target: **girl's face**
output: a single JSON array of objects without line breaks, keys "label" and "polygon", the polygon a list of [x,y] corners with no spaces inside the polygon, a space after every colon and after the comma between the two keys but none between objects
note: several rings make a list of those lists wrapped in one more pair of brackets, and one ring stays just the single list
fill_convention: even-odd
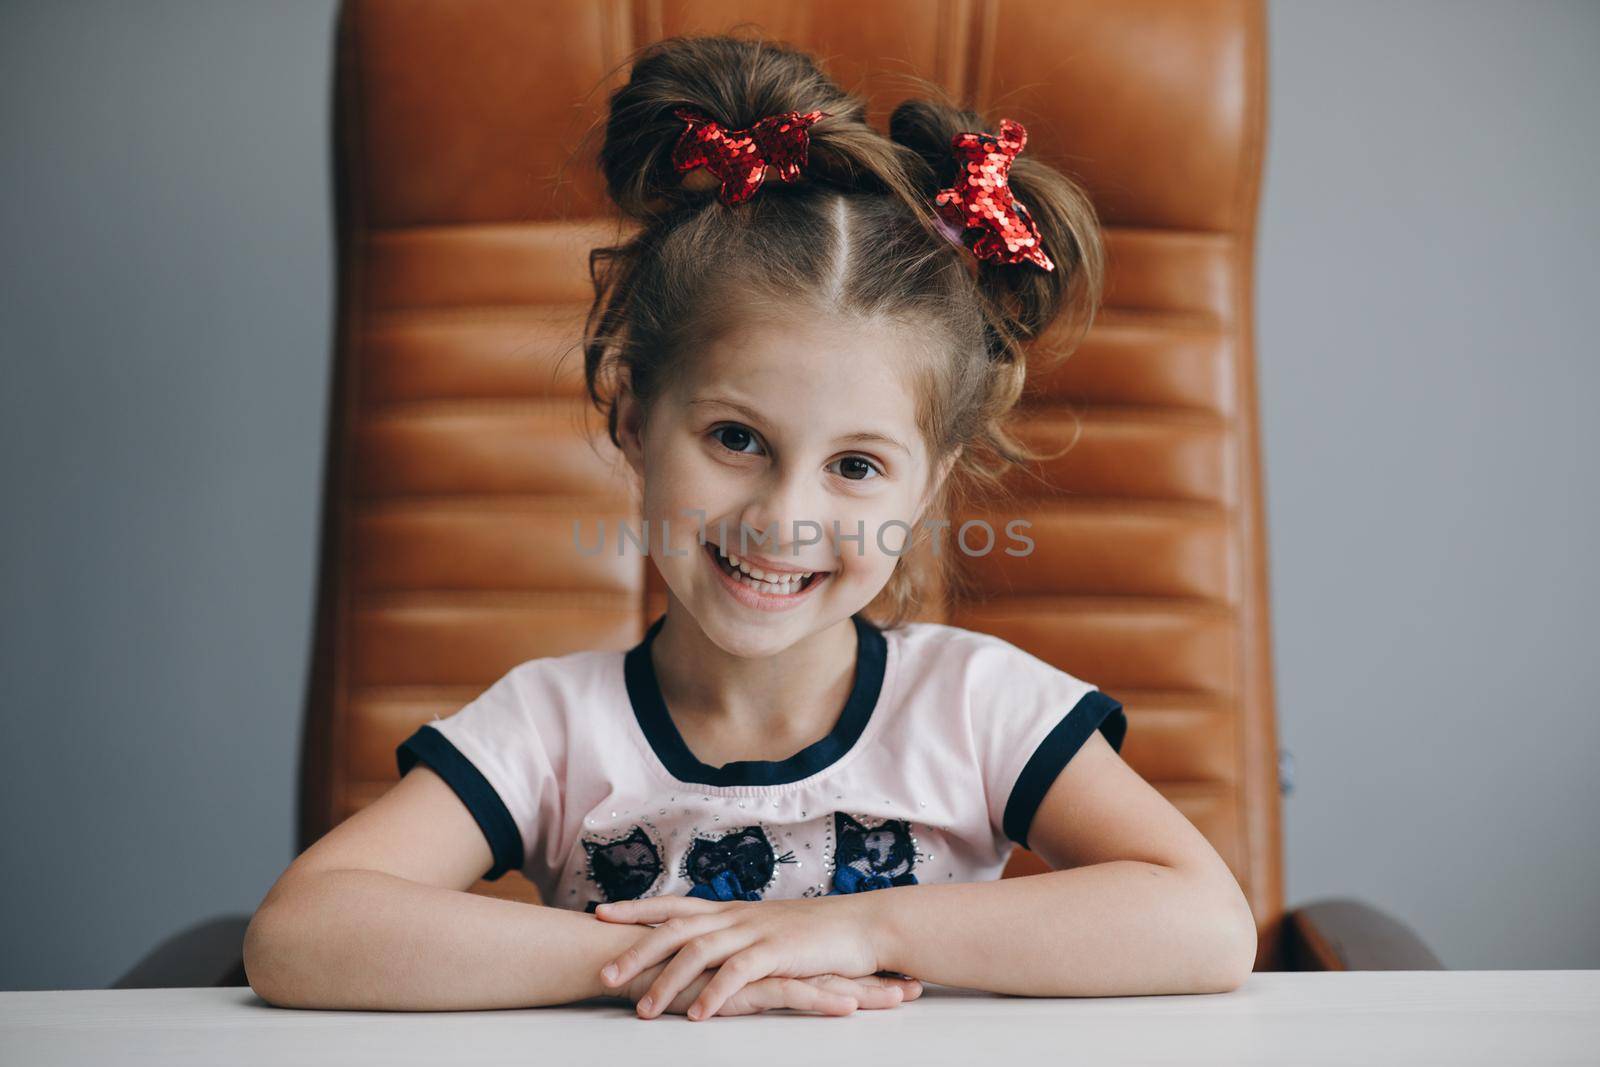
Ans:
[{"label": "girl's face", "polygon": [[[938,482],[930,483],[929,457],[915,422],[912,361],[905,338],[889,326],[763,321],[741,325],[699,353],[679,384],[662,394],[646,415],[626,392],[618,415],[625,455],[641,481],[649,551],[671,592],[716,645],[739,656],[771,655],[848,617],[872,601],[889,578]],[[774,579],[774,571],[813,573],[808,580],[790,572],[782,586],[734,574],[726,554]]]}]

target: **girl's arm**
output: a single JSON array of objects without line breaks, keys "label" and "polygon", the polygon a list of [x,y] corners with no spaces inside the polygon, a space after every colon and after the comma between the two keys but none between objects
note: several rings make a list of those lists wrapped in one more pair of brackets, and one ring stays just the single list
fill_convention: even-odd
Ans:
[{"label": "girl's arm", "polygon": [[339,825],[299,856],[272,887],[251,919],[243,948],[249,984],[265,1001],[284,1007],[416,1010],[484,1009],[549,1005],[616,993],[602,987],[595,972],[606,959],[627,947],[641,933],[603,924],[590,915],[464,892],[492,865],[492,852],[472,816],[441,777],[420,763],[386,794]]},{"label": "girl's arm", "polygon": [[[620,990],[601,985],[599,967],[650,931],[605,923],[589,914],[486,897],[465,892],[492,864],[491,850],[470,813],[449,786],[424,764],[417,764],[386,794],[329,832],[292,863],[257,908],[244,939],[244,961],[250,986],[265,1000],[280,1007],[370,1010],[448,1010],[534,1007],[602,997],[638,1001],[662,968],[646,970]],[[845,1015],[857,1009],[886,1009],[921,995],[919,983],[892,978],[822,974],[801,979],[770,978],[747,986],[724,1014],[735,1015],[782,1008]],[[701,973],[664,1010],[681,1015],[713,976]]]},{"label": "girl's arm", "polygon": [[1240,986],[1252,970],[1257,949],[1255,921],[1236,879],[1204,836],[1116,753],[1097,731],[1070,760],[1044,797],[1027,832],[1028,846],[1053,868],[1050,872],[987,883],[908,885],[860,893],[860,905],[876,910],[869,927],[879,932],[879,966],[940,984],[1035,996],[1227,992]]}]

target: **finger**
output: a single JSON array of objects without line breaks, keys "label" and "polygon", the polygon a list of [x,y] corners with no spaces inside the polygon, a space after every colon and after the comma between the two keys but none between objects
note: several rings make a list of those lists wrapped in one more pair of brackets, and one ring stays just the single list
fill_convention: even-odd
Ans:
[{"label": "finger", "polygon": [[821,1012],[836,1015],[850,1014],[857,1006],[857,1000],[852,996],[820,989],[809,979],[771,976],[744,987],[726,1001],[717,1014],[725,1016],[777,1009]]},{"label": "finger", "polygon": [[662,961],[675,952],[686,942],[710,929],[719,928],[715,916],[674,917],[643,935],[631,946],[601,968],[600,976],[603,983],[612,987],[623,986],[635,975]]},{"label": "finger", "polygon": [[662,923],[675,916],[704,914],[720,910],[725,902],[713,901],[695,897],[668,895],[664,896],[602,903],[597,906],[594,915],[607,921],[627,923]]},{"label": "finger", "polygon": [[767,1010],[786,1006],[779,980],[770,978],[743,987],[726,1000],[720,1009],[718,1014],[725,1017],[758,1013]]},{"label": "finger", "polygon": [[752,982],[729,997],[718,1010],[717,1015],[723,1017],[754,1014],[773,1009],[822,1010],[832,1009],[835,1013],[846,1013],[851,998],[834,994],[837,999],[831,1003],[825,1003],[795,987],[808,981],[775,976]]},{"label": "finger", "polygon": [[709,982],[713,973],[705,970],[673,997],[671,1001],[659,1014],[671,1013],[680,1015],[685,1014],[690,1005]]},{"label": "finger", "polygon": [[914,999],[920,996],[923,991],[923,985],[918,979],[896,975],[873,974],[856,978],[852,981],[886,987],[898,987],[902,992],[907,1000]]},{"label": "finger", "polygon": [[[881,1010],[903,1003],[899,991],[908,980],[870,976],[852,979],[836,974],[825,974],[800,979],[772,976],[750,983],[737,991],[718,1008],[716,1014],[721,1017],[755,1014],[773,1009],[816,1010],[837,1014],[849,1014],[850,1003],[863,1010]],[[671,1010],[681,1012],[706,983],[696,981],[675,999]],[[835,999],[825,1002],[795,987],[807,983]],[[710,979],[709,972],[702,977]]]},{"label": "finger", "polygon": [[876,1010],[897,1006],[904,998],[903,992],[891,983],[870,983],[863,980],[852,980],[839,975],[820,975],[804,979],[826,992],[855,999],[860,1009]]},{"label": "finger", "polygon": [[639,1006],[641,1017],[652,1017],[671,1004],[676,994],[703,972],[718,966],[729,957],[749,945],[748,934],[728,928],[722,928],[689,939],[674,955],[649,989]]},{"label": "finger", "polygon": [[855,1011],[859,1003],[855,996],[828,991],[806,980],[785,977],[781,978],[770,978],[764,981],[782,983],[783,1006],[796,1010],[815,1011],[830,1015],[848,1015]]},{"label": "finger", "polygon": [[689,1018],[697,1020],[715,1015],[724,1001],[739,989],[752,982],[766,978],[772,973],[773,965],[754,949],[746,949],[730,956],[718,969],[716,974],[689,1010]]}]

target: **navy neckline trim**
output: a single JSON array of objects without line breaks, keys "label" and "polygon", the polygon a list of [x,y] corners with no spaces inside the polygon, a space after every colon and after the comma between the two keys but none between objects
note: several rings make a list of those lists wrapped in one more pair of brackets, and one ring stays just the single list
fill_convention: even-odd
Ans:
[{"label": "navy neckline trim", "polygon": [[863,733],[879,700],[886,671],[887,642],[881,629],[858,614],[852,616],[857,636],[857,657],[853,685],[840,716],[828,735],[785,759],[734,761],[717,767],[702,762],[691,752],[668,712],[650,654],[650,647],[665,622],[665,613],[650,626],[642,640],[626,653],[624,665],[626,688],[637,722],[658,759],[673,776],[684,782],[716,786],[780,785],[804,779],[830,766],[850,750]]}]

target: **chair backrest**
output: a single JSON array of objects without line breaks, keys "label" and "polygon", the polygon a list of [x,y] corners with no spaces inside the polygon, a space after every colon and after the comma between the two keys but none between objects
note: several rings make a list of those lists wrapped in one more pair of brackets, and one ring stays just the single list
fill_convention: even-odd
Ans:
[{"label": "chair backrest", "polygon": [[[996,634],[1119,696],[1131,720],[1123,755],[1207,835],[1244,885],[1262,932],[1260,967],[1277,966],[1281,862],[1252,321],[1254,233],[1264,134],[1264,15],[1259,0],[974,0],[940,5],[894,0],[868,5],[737,3],[705,6],[669,3],[527,3],[522,0],[349,0],[341,10],[337,63],[339,300],[317,628],[302,764],[300,839],[303,848],[393,783],[395,745],[424,720],[454,711],[518,661],[585,648],[629,648],[664,606],[658,574],[637,555],[572,553],[572,521],[638,522],[597,418],[584,418],[580,360],[571,354],[590,298],[586,251],[618,236],[596,176],[567,158],[625,74],[625,55],[647,41],[678,33],[757,32],[823,55],[836,80],[863,95],[880,130],[903,93],[894,76],[908,70],[942,84],[985,115],[1023,120],[1032,152],[1076,176],[1090,190],[1106,226],[1110,282],[1103,312],[1079,350],[1030,389],[1025,428],[1037,440],[1079,439],[1023,500],[1036,550],[1020,567],[1002,553],[964,559],[987,596],[921,616]],[[510,875],[478,890],[537,900],[530,884]],[[1019,851],[1007,874],[1043,869],[1037,857]]]}]

